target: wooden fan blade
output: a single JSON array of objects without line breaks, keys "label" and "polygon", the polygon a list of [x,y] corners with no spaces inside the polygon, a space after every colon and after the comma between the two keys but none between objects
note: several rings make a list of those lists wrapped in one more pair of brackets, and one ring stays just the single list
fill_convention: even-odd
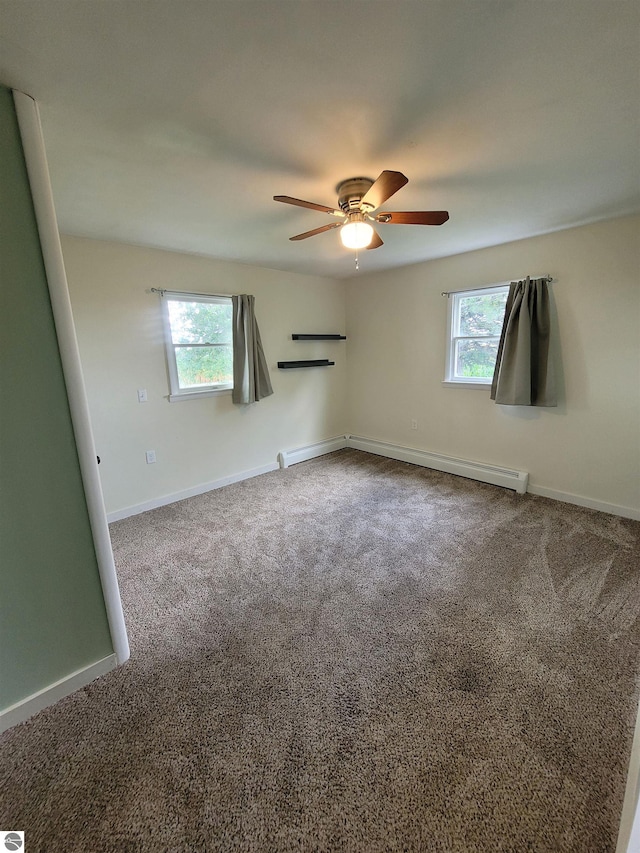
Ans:
[{"label": "wooden fan blade", "polygon": [[291,241],[295,241],[302,240],[307,238],[333,229],[342,225],[342,222],[335,222],[300,234],[289,238]]},{"label": "wooden fan blade", "polygon": [[441,225],[449,219],[449,215],[447,211],[418,211],[416,212],[381,212],[375,215],[376,222],[383,224],[408,224],[431,225]]},{"label": "wooden fan blade", "polygon": [[279,195],[272,198],[276,201],[290,204],[342,217],[344,217],[344,213],[342,211],[326,206],[302,200],[287,196]]},{"label": "wooden fan blade", "polygon": [[383,241],[374,229],[374,235],[370,243],[366,248],[368,250],[377,248],[383,245]]},{"label": "wooden fan blade", "polygon": [[387,200],[401,188],[408,183],[408,178],[400,172],[384,170],[379,176],[364,196],[360,202],[362,206],[366,206],[372,210],[377,208]]}]

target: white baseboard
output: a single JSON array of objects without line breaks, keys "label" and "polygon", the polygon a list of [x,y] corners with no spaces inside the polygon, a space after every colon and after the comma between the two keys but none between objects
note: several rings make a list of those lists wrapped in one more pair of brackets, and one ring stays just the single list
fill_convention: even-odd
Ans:
[{"label": "white baseboard", "polygon": [[252,469],[234,474],[175,493],[164,496],[108,513],[107,517],[108,523],[110,523],[160,507],[211,491],[227,485],[279,469],[278,463],[274,462]]},{"label": "white baseboard", "polygon": [[568,503],[635,520],[640,520],[640,510],[628,507],[613,504],[569,493],[567,493],[534,484],[530,484],[528,488],[529,493]]},{"label": "white baseboard", "polygon": [[26,720],[40,711],[88,684],[116,667],[117,663],[116,655],[112,654],[80,670],[74,672],[62,679],[40,690],[0,712],[0,733]]},{"label": "white baseboard", "polygon": [[396,445],[358,436],[348,436],[348,446],[357,449],[421,466],[512,489],[521,495],[527,491],[528,473],[482,463]]},{"label": "white baseboard", "polygon": [[529,483],[527,473],[441,455],[356,436],[347,436],[347,446],[395,459],[513,489],[520,494],[528,493],[634,520],[640,520],[640,510],[634,508],[614,504]]},{"label": "white baseboard", "polygon": [[640,521],[640,510],[584,497],[529,483],[529,474],[525,472],[393,444],[369,438],[347,434],[279,453],[277,463],[271,463],[136,505],[109,513],[106,520],[110,523],[247,479],[349,447],[378,455],[512,489],[520,494],[529,493]]},{"label": "white baseboard", "polygon": [[348,436],[344,435],[329,439],[289,451],[281,451],[278,455],[280,468],[286,468],[290,465],[295,464],[348,447]]}]

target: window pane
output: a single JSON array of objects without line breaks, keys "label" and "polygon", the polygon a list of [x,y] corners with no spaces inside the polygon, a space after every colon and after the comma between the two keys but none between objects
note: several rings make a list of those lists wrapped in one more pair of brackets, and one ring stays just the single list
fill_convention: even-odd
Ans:
[{"label": "window pane", "polygon": [[177,347],[175,351],[179,385],[180,389],[194,388],[214,384],[233,384],[233,355],[231,346],[217,346],[215,347]]},{"label": "window pane", "polygon": [[499,342],[498,338],[481,340],[461,340],[456,342],[455,377],[462,378],[482,378],[492,380]]},{"label": "window pane", "polygon": [[476,336],[483,335],[500,336],[507,296],[507,290],[503,292],[484,295],[476,295],[460,298],[459,336]]},{"label": "window pane", "polygon": [[189,301],[181,301],[170,299],[167,304],[171,326],[172,340],[173,344],[206,343],[232,343],[232,306],[230,301],[224,304],[211,302]]}]

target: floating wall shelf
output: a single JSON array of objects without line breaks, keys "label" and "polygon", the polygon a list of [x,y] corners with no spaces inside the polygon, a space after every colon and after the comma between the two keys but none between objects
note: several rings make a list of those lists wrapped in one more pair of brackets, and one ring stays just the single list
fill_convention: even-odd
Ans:
[{"label": "floating wall shelf", "polygon": [[325,359],[318,359],[316,360],[279,361],[277,364],[278,368],[283,369],[303,368],[325,366],[331,366],[336,363]]},{"label": "floating wall shelf", "polygon": [[293,340],[346,340],[346,336],[338,334],[299,334],[295,333],[291,335]]}]

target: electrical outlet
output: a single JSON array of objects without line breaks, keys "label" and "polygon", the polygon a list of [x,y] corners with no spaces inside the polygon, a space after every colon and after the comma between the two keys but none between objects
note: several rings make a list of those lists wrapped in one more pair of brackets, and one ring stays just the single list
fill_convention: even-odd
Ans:
[{"label": "electrical outlet", "polygon": [[147,402],[147,390],[145,389],[138,389],[137,394],[139,403]]},{"label": "electrical outlet", "polygon": [[416,419],[411,419],[411,429],[413,430],[417,430],[418,428],[418,420]]},{"label": "electrical outlet", "polygon": [[156,462],[156,454],[154,450],[150,450],[146,451],[146,460],[147,464],[151,464]]}]

